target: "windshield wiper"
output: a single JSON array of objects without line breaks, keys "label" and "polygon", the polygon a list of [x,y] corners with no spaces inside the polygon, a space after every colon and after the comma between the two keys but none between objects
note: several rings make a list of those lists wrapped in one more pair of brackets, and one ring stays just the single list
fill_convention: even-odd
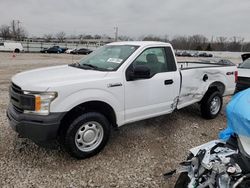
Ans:
[{"label": "windshield wiper", "polygon": [[92,69],[96,70],[100,69],[100,68],[94,65],[84,63],[82,64],[78,64],[81,66],[90,67]]},{"label": "windshield wiper", "polygon": [[93,70],[106,71],[106,69],[95,66],[95,65],[83,63],[84,64],[81,64],[77,62],[75,63],[69,64],[69,66],[70,66],[83,69],[89,69]]},{"label": "windshield wiper", "polygon": [[76,67],[82,66],[79,64],[81,63],[76,62],[75,63],[69,64],[69,66]]}]

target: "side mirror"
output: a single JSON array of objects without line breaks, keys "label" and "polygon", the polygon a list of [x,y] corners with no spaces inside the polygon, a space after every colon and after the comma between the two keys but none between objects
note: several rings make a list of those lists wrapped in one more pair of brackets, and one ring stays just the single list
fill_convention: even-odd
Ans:
[{"label": "side mirror", "polygon": [[130,80],[142,79],[146,79],[150,78],[150,71],[149,67],[142,65],[137,65],[133,68],[133,72],[131,72],[130,76]]}]

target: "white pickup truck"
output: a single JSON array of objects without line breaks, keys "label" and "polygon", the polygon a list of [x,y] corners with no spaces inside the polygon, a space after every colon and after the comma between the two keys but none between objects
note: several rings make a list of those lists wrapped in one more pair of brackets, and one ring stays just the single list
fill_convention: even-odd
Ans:
[{"label": "white pickup truck", "polygon": [[118,42],[105,45],[84,58],[77,63],[73,64],[44,68],[23,72],[13,76],[10,88],[10,104],[7,113],[11,127],[24,137],[29,138],[37,143],[52,140],[57,138],[69,153],[76,158],[86,158],[98,153],[106,144],[112,127],[117,127],[132,122],[170,113],[177,109],[196,103],[200,104],[202,117],[209,119],[215,118],[220,112],[222,105],[222,96],[234,94],[235,82],[237,78],[237,66],[195,62],[185,62],[177,63],[171,44],[159,42]]}]

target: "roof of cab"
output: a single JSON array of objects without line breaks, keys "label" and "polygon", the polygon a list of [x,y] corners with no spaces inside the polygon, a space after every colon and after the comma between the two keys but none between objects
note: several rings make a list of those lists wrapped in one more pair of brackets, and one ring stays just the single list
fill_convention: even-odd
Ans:
[{"label": "roof of cab", "polygon": [[170,44],[168,43],[156,41],[125,41],[121,42],[113,42],[106,45],[128,45],[143,46],[150,46],[155,45],[170,46]]}]

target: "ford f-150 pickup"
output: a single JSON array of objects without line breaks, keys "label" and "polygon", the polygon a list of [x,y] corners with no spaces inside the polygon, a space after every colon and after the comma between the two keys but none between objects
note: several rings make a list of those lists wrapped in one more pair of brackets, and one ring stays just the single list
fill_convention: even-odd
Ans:
[{"label": "ford f-150 pickup", "polygon": [[12,82],[10,88],[10,102],[7,113],[11,127],[22,136],[30,139],[37,143],[58,139],[65,148],[74,158],[85,158],[97,154],[107,143],[112,127],[118,127],[125,124],[169,113],[195,103],[200,103],[201,115],[205,118],[210,119],[214,118],[219,114],[223,102],[222,97],[234,93],[237,76],[237,67],[232,65],[225,65],[200,62],[177,62],[172,47],[169,43],[143,41],[145,42],[118,42],[108,44],[98,49],[78,62],[73,64],[36,69],[20,73],[12,77]]}]

